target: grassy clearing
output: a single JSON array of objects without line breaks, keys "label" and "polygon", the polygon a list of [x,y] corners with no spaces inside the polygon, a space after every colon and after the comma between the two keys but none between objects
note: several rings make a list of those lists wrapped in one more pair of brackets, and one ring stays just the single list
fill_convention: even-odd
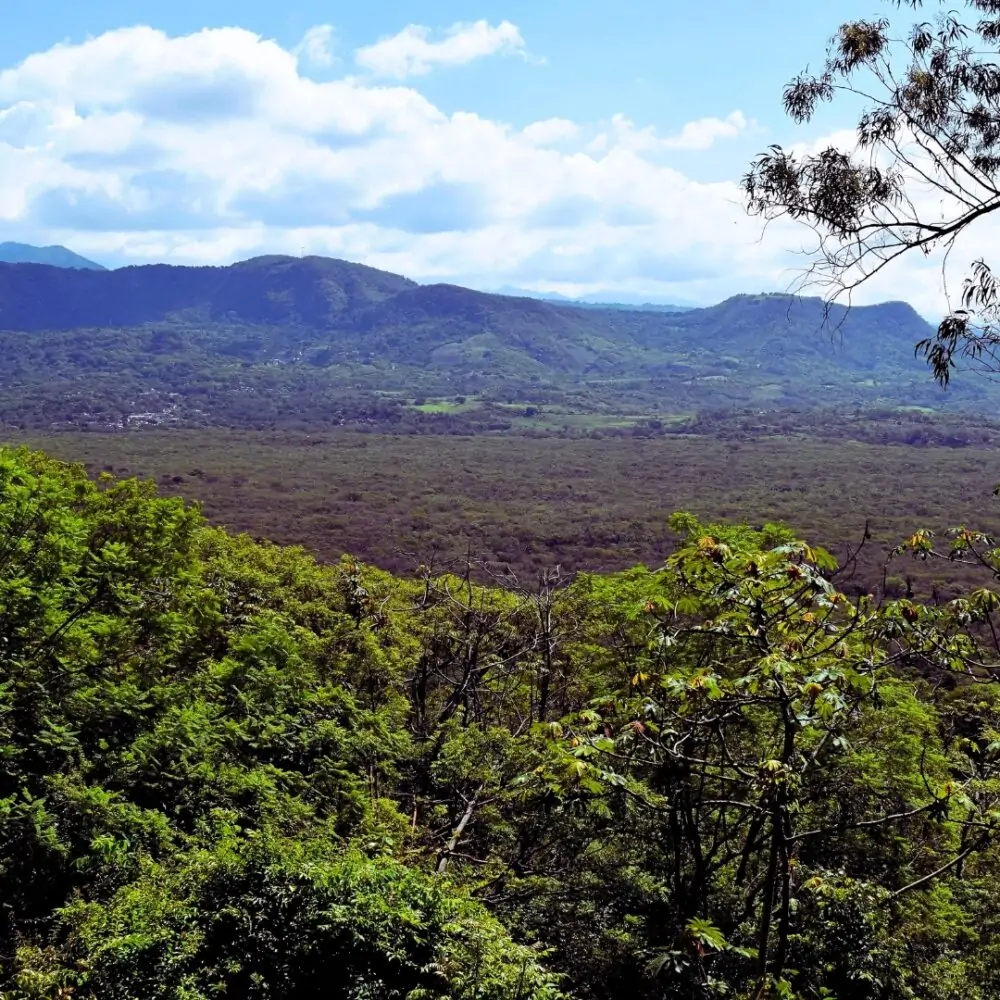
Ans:
[{"label": "grassy clearing", "polygon": [[473,398],[465,398],[461,401],[454,399],[433,399],[420,403],[414,402],[410,408],[422,413],[433,414],[450,414],[465,413],[480,408],[480,400]]}]

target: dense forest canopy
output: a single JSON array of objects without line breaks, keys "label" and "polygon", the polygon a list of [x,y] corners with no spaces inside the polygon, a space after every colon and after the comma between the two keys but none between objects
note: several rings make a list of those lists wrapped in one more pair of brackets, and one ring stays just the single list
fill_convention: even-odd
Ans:
[{"label": "dense forest canopy", "polygon": [[[988,998],[1000,991],[997,825],[1000,821],[1000,694],[994,681],[997,598],[986,588],[939,607],[843,597],[831,558],[779,529],[715,528],[677,517],[685,543],[664,567],[603,576],[503,578],[484,588],[459,575],[403,580],[347,560],[326,568],[304,553],[207,528],[196,510],[135,480],[99,480],[30,451],[0,452],[0,945],[3,997],[149,997],[540,998],[701,997]],[[1000,558],[984,538],[967,531],[952,538],[950,552],[991,571]],[[934,540],[917,534],[906,552],[935,559]]]}]

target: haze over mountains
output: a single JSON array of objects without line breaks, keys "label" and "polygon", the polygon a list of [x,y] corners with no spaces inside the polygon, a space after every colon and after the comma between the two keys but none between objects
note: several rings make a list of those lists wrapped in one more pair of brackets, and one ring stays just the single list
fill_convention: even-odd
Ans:
[{"label": "haze over mountains", "polygon": [[571,297],[552,292],[538,292],[511,286],[502,286],[491,290],[494,294],[518,297],[530,297],[566,305],[572,305],[584,308],[609,308],[646,311],[680,312],[700,307],[693,303],[682,304],[669,302],[651,301],[646,296],[617,292],[602,292],[586,294],[576,297]]},{"label": "haze over mountains", "polygon": [[484,293],[447,284],[420,285],[406,277],[335,259],[268,256],[224,267],[136,266],[104,271],[0,263],[0,387],[16,385],[21,393],[67,379],[91,399],[109,391],[108,375],[144,391],[185,393],[198,380],[210,382],[218,392],[237,392],[239,381],[268,370],[273,393],[275,365],[283,369],[282,379],[305,378],[320,395],[349,388],[379,393],[475,393],[487,387],[526,399],[557,387],[602,398],[636,399],[667,412],[738,406],[979,405],[996,390],[980,384],[942,394],[914,353],[914,344],[931,333],[931,327],[903,302],[835,310],[827,318],[821,301],[776,295],[740,295],[712,307],[673,312],[579,305]]}]

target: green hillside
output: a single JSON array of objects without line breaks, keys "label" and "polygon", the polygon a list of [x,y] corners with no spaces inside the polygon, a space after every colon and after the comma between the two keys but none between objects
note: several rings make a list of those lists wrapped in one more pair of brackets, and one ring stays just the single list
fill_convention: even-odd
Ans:
[{"label": "green hillside", "polygon": [[913,346],[931,332],[928,324],[903,302],[827,312],[820,301],[773,295],[741,295],[710,308],[668,313],[649,310],[583,309],[535,299],[493,295],[451,285],[418,285],[406,278],[347,262],[322,258],[262,257],[226,267],[131,267],[105,272],[0,264],[0,420],[26,426],[119,424],[131,414],[151,414],[150,419],[230,426],[268,426],[293,414],[304,425],[401,417],[408,406],[421,397],[546,403],[568,400],[581,412],[646,411],[685,413],[724,408],[887,406],[995,408],[998,392],[990,383],[959,383],[946,394],[935,387]]}]

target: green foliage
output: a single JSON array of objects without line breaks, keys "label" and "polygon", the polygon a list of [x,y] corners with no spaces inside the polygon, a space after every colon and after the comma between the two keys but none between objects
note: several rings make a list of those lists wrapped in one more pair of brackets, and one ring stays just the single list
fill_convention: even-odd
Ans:
[{"label": "green foliage", "polygon": [[[334,997],[346,1000],[475,998],[479,1000],[507,1000],[518,995],[553,1000],[559,995],[550,978],[539,971],[531,951],[512,945],[504,929],[480,907],[440,879],[385,857],[369,859],[354,850],[330,859],[296,845],[247,842],[229,836],[210,850],[191,851],[167,866],[151,863],[105,903],[73,903],[59,914],[57,932],[65,938],[67,953],[87,968],[79,984],[102,998],[211,998],[220,994],[243,997]],[[65,972],[45,969],[46,954],[27,952],[18,980],[24,996],[43,996]]]},{"label": "green foliage", "polygon": [[[508,575],[481,586],[467,574],[400,579],[347,560],[324,567],[303,552],[208,528],[197,511],[134,480],[90,482],[82,471],[28,451],[0,451],[0,997],[17,1000],[72,996],[176,1000],[217,997],[454,1000],[866,998],[873,1000],[988,1000],[1000,986],[996,881],[1000,865],[1000,697],[993,683],[1000,602],[990,585],[936,606],[842,595],[833,558],[780,527],[707,525],[686,514],[670,521],[680,545],[663,568],[569,578],[549,571],[530,583]],[[988,536],[959,529],[940,555],[997,573],[1000,554]],[[905,548],[925,562],[939,557],[932,536],[916,534]]]},{"label": "green foliage", "polygon": [[325,996],[337,981],[345,998],[380,997],[554,997],[557,993],[531,953],[518,949],[480,906],[446,880],[400,862],[410,831],[387,791],[412,753],[397,676],[404,649],[389,649],[371,622],[354,618],[346,582],[296,553],[207,530],[196,511],[137,482],[91,484],[81,471],[23,452],[0,452],[2,724],[0,830],[4,952],[17,955],[4,996],[50,996],[58,986],[110,997]]}]

